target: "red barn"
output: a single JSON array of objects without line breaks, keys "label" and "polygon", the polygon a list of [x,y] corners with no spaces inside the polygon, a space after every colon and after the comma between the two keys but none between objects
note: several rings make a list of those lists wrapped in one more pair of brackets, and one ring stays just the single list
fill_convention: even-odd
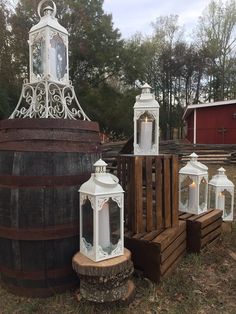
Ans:
[{"label": "red barn", "polygon": [[187,124],[187,134],[186,138],[194,144],[236,144],[236,100],[231,100],[227,101],[221,101],[212,103],[189,105],[186,110],[183,117]]}]

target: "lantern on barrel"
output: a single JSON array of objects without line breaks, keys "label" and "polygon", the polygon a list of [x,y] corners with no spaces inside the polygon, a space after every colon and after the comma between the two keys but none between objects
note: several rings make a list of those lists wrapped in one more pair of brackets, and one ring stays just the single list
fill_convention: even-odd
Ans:
[{"label": "lantern on barrel", "polygon": [[124,249],[123,220],[123,204],[124,192],[118,181],[118,177],[106,172],[106,163],[100,159],[94,165],[95,169],[95,173],[92,174],[89,180],[82,185],[79,191],[80,193],[80,252],[92,260],[96,262],[123,255]]},{"label": "lantern on barrel", "polygon": [[147,84],[142,85],[142,93],[136,97],[136,102],[134,106],[134,155],[158,155],[159,151],[159,105],[155,98],[154,94],[151,93],[151,87]]},{"label": "lantern on barrel", "polygon": [[179,210],[182,211],[194,214],[199,214],[205,212],[207,209],[207,199],[208,177],[208,167],[198,161],[197,160],[198,156],[194,153],[189,156],[190,160],[184,167],[180,169],[179,174]]},{"label": "lantern on barrel", "polygon": [[52,0],[53,7],[47,6],[43,8],[43,16],[41,16],[42,5],[48,0],[43,0],[39,3],[38,12],[40,19],[39,23],[32,27],[29,33],[29,44],[30,66],[30,79],[31,83],[37,82],[45,78],[58,83],[69,83],[68,62],[68,33],[66,29],[57,22],[56,15],[56,5]]},{"label": "lantern on barrel", "polygon": [[232,221],[233,219],[234,194],[234,184],[229,180],[225,174],[225,169],[222,167],[218,169],[218,173],[212,177],[212,178],[209,183],[209,204],[210,208],[214,208],[219,209],[223,211],[223,220],[228,221]]}]

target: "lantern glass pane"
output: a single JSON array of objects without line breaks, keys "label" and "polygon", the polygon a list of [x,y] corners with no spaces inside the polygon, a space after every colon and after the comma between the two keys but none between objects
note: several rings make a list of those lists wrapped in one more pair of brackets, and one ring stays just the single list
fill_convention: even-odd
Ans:
[{"label": "lantern glass pane", "polygon": [[151,114],[147,111],[145,111],[145,113],[141,115],[137,121],[137,143],[140,147],[141,150],[147,151],[151,150],[153,144],[155,144],[155,120],[152,114]]},{"label": "lantern glass pane", "polygon": [[67,59],[66,46],[63,41],[61,37],[57,34],[58,35],[54,35],[50,42],[51,46],[50,53],[50,73],[53,78],[59,81],[62,80],[67,72]]},{"label": "lantern glass pane", "polygon": [[214,186],[209,185],[209,208],[214,209],[216,206],[216,190]]},{"label": "lantern glass pane", "polygon": [[232,201],[232,197],[229,191],[225,190],[222,193],[222,194],[225,198],[224,214],[223,218],[225,218],[230,215],[232,210],[231,207]]},{"label": "lantern glass pane", "polygon": [[180,191],[181,189],[180,194],[180,200],[182,204],[185,207],[183,208],[187,208],[189,199],[189,187],[193,182],[193,180],[188,176],[186,176],[184,180],[181,182]]},{"label": "lantern glass pane", "polygon": [[92,246],[93,246],[93,209],[91,205],[91,203],[89,199],[86,199],[82,205],[82,238],[84,238],[86,242]]},{"label": "lantern glass pane", "polygon": [[31,47],[32,62],[32,66],[34,75],[38,78],[43,78],[44,72],[44,64],[45,46],[45,42],[43,38],[42,37],[37,39],[33,42],[33,43]]},{"label": "lantern glass pane", "polygon": [[202,179],[199,186],[199,206],[201,210],[204,210],[206,206],[206,202],[207,190],[207,183],[205,179],[206,178],[202,178]]},{"label": "lantern glass pane", "polygon": [[98,244],[102,247],[103,251],[109,254],[115,249],[116,249],[118,243],[121,237],[120,225],[121,213],[121,209],[115,201],[110,198],[109,199],[106,203],[105,202],[102,208],[99,212],[99,229]]}]

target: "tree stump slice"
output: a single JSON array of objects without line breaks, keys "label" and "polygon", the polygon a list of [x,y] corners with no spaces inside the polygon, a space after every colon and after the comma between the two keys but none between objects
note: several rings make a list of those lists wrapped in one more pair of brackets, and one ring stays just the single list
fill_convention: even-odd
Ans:
[{"label": "tree stump slice", "polygon": [[131,254],[129,250],[125,249],[124,251],[124,255],[99,262],[94,262],[79,252],[73,257],[72,264],[73,268],[80,279],[80,293],[82,297],[90,301],[100,303],[119,301],[128,303],[133,297],[135,288],[133,283],[130,279],[134,269],[131,259]]}]

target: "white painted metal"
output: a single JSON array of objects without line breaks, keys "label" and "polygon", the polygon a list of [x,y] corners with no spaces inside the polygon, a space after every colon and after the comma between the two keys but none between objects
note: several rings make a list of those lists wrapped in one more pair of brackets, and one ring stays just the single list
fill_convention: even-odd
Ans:
[{"label": "white painted metal", "polygon": [[[159,104],[155,99],[155,95],[151,93],[151,88],[146,82],[142,87],[142,91],[141,95],[136,96],[136,101],[134,107],[134,155],[159,155]],[[142,115],[146,114],[151,116],[153,121],[152,125],[147,125],[146,128],[140,126],[138,130],[138,121]],[[140,133],[140,137],[143,142],[146,136],[146,145],[140,145],[140,141],[138,141],[138,131]],[[152,143],[152,135],[153,131],[155,132],[154,137],[154,143]],[[146,132],[143,135],[141,132]],[[146,121],[147,124],[150,122]]]},{"label": "white painted metal", "polygon": [[[25,79],[22,89],[21,95],[18,103],[13,113],[9,118],[52,118],[75,119],[90,120],[81,108],[77,98],[72,84],[69,80],[68,36],[67,30],[61,26],[56,18],[56,4],[51,0],[53,6],[42,7],[48,0],[41,0],[38,6],[38,14],[40,18],[39,23],[33,26],[29,32],[29,48],[30,78],[29,82]],[[43,15],[40,14],[43,10]]]},{"label": "white painted metal", "polygon": [[[123,227],[124,213],[124,192],[119,182],[118,178],[111,174],[106,172],[106,168],[107,164],[101,159],[94,164],[95,170],[88,181],[81,185],[79,192],[80,194],[80,252],[92,260],[96,262],[118,256],[123,255],[124,251],[124,231]],[[119,233],[120,237],[117,243],[115,244],[110,243],[111,248],[109,253],[104,251],[101,245],[99,245],[99,237],[103,230],[99,229],[99,224],[101,227],[101,222],[99,222],[99,212],[105,210],[104,215],[100,215],[102,217],[107,214],[107,208],[109,199],[115,202],[118,206],[120,210],[120,219],[119,223],[120,227]],[[84,227],[82,224],[82,207],[86,200],[90,201],[93,212],[93,245],[87,242],[83,235],[82,231]],[[103,234],[103,243],[104,241],[104,234],[107,235],[107,232],[111,227],[105,223],[109,221],[109,217],[107,217],[103,222],[104,233]]]},{"label": "white painted metal", "polygon": [[[225,169],[222,167],[218,169],[218,173],[212,177],[212,178],[209,182],[209,199],[211,196],[210,197],[210,192],[211,190],[214,194],[214,198],[215,208],[223,210],[223,216],[222,216],[224,221],[232,221],[233,219],[234,196],[234,186],[233,182],[229,180],[225,174]],[[225,192],[228,192],[231,197],[230,197],[228,206],[230,210],[226,212],[225,196]],[[223,203],[222,201],[223,198]]]},{"label": "white painted metal", "polygon": [[[200,214],[207,211],[207,199],[208,193],[207,195],[208,179],[208,167],[198,161],[197,162],[198,154],[193,153],[189,156],[190,160],[184,167],[180,169],[179,174],[179,210],[182,211],[194,214]],[[187,197],[185,203],[182,202],[182,193],[187,193]],[[203,181],[205,187],[204,191],[200,191],[200,185]],[[181,186],[185,182],[189,182],[187,186]],[[202,201],[201,205],[199,202],[201,196]],[[200,195],[201,192],[204,195]]]}]

